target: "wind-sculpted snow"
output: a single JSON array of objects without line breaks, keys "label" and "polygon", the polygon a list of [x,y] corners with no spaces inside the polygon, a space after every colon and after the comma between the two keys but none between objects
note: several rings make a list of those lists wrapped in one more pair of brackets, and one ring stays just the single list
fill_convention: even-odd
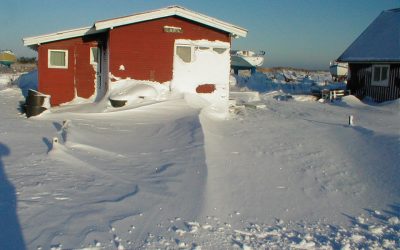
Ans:
[{"label": "wind-sculpted snow", "polygon": [[[182,99],[167,99],[142,106],[129,106],[113,110],[104,102],[55,108],[37,117],[27,119],[16,109],[23,98],[18,89],[8,88],[0,91],[0,101],[4,104],[0,117],[1,168],[3,181],[0,204],[0,213],[12,215],[9,219],[0,218],[10,236],[0,246],[9,246],[12,240],[28,249],[272,249],[340,249],[373,248],[400,249],[400,226],[399,142],[399,130],[398,101],[379,105],[366,104],[352,97],[329,103],[320,103],[308,98],[275,98],[289,94],[281,91],[261,93],[241,98],[241,102],[248,104],[251,98],[257,96],[258,105],[232,106],[229,113],[220,106],[205,107],[196,97],[187,95]],[[354,116],[354,125],[348,125],[349,114]]]},{"label": "wind-sculpted snow", "polygon": [[[156,105],[147,111],[143,107],[116,117],[99,115],[90,118],[80,114],[56,114],[33,121],[21,119],[9,134],[11,150],[19,150],[14,148],[18,139],[10,133],[20,133],[26,129],[28,135],[24,138],[27,142],[37,137],[38,144],[32,144],[31,153],[24,154],[18,153],[5,165],[15,168],[15,178],[17,178],[18,200],[25,239],[29,249],[59,247],[70,249],[97,242],[106,248],[113,249],[123,244],[127,247],[140,246],[147,236],[147,232],[155,230],[159,218],[181,215],[195,219],[201,208],[206,172],[204,151],[202,147],[203,136],[198,117],[198,110],[188,108],[182,100],[170,104]],[[115,238],[117,232],[120,237],[133,239],[130,245]],[[59,143],[51,143],[53,137],[58,137]],[[65,125],[61,126],[63,119],[67,120]],[[29,135],[29,131],[35,131],[35,135]],[[3,126],[7,132],[11,127]],[[180,206],[181,201],[188,204]]]}]

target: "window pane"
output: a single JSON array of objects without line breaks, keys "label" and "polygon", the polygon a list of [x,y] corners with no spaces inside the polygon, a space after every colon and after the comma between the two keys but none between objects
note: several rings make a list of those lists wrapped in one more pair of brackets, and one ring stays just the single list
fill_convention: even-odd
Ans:
[{"label": "window pane", "polygon": [[382,67],[381,70],[382,68],[381,75],[381,80],[386,80],[388,77],[388,67]]},{"label": "window pane", "polygon": [[98,63],[98,48],[96,47],[92,47],[91,50],[91,59],[92,59],[91,63]]},{"label": "window pane", "polygon": [[213,50],[218,53],[220,54],[224,53],[227,49],[225,48],[214,48]]},{"label": "window pane", "polygon": [[191,47],[185,46],[177,46],[176,51],[176,53],[183,61],[187,63],[191,62]]},{"label": "window pane", "polygon": [[373,81],[380,81],[380,69],[382,68],[378,67],[374,67],[373,70],[374,68],[373,77]]},{"label": "window pane", "polygon": [[50,65],[55,66],[66,66],[65,59],[65,55],[66,53],[62,51],[50,51]]}]

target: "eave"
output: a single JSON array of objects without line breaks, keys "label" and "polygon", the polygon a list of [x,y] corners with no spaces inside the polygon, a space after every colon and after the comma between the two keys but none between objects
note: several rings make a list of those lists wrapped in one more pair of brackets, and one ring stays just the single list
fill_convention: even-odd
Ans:
[{"label": "eave", "polygon": [[128,16],[105,20],[95,22],[93,26],[67,30],[57,32],[38,36],[23,38],[23,44],[35,50],[40,44],[89,35],[104,32],[115,27],[126,25],[172,16],[177,16],[202,24],[229,33],[233,38],[242,37],[246,37],[248,32],[246,29],[228,23],[184,8],[179,6],[172,6],[162,9],[140,13]]}]

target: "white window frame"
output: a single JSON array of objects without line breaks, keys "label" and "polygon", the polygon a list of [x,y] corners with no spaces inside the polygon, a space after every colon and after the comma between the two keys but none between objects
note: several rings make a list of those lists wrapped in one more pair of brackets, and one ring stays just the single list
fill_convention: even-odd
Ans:
[{"label": "white window frame", "polygon": [[[48,68],[53,68],[64,69],[68,69],[68,50],[53,49],[49,49],[48,52]],[[64,66],[54,65],[51,64],[51,52],[64,52],[65,54],[65,64]]]},{"label": "white window frame", "polygon": [[[372,66],[372,71],[371,86],[389,87],[390,69],[390,65],[382,64],[377,64]],[[378,81],[374,80],[375,78],[375,70],[376,68],[380,68],[380,80]],[[387,78],[383,80],[381,79],[382,75],[382,68],[387,68]]]}]

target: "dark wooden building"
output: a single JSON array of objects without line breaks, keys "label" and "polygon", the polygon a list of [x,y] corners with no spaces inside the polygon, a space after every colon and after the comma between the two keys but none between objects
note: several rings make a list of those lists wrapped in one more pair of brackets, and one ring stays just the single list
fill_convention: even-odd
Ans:
[{"label": "dark wooden building", "polygon": [[347,87],[351,93],[361,99],[365,97],[369,97],[378,102],[393,100],[400,98],[400,8],[383,11],[367,28],[347,49],[338,59],[337,61],[349,63],[349,74]]}]

